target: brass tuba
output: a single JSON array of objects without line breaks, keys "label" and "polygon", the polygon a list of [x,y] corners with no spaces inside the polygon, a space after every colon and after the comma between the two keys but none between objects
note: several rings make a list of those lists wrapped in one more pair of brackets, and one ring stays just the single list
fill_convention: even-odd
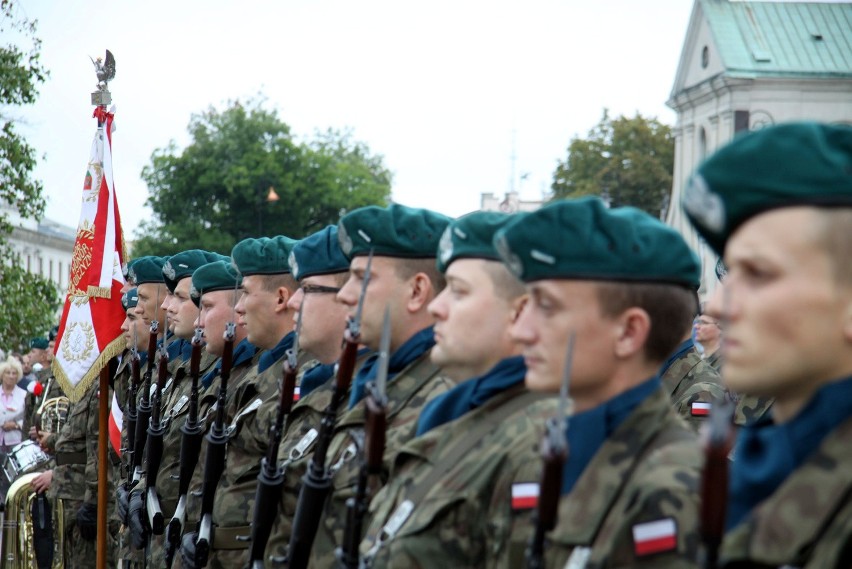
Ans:
[{"label": "brass tuba", "polygon": [[[30,473],[19,477],[10,487],[6,499],[2,537],[2,555],[0,559],[2,569],[30,569],[36,566],[36,557],[33,538],[34,524],[32,517],[33,503],[37,496],[31,489],[31,482],[40,473]],[[63,553],[64,549],[64,510],[62,500],[54,499],[52,505],[53,529],[53,559],[51,569],[62,569],[64,565]]]},{"label": "brass tuba", "polygon": [[[36,472],[20,472],[7,491],[3,516],[2,537],[2,548],[0,548],[0,569],[30,569],[37,567],[34,535],[36,527],[33,518],[33,506],[38,497],[31,487],[32,480],[40,474],[46,464],[30,467],[37,468]],[[61,396],[44,400],[38,410],[41,428],[58,434],[66,419],[70,403],[67,397]],[[51,509],[53,532],[53,552],[52,569],[62,569],[64,565],[64,507],[62,499],[54,498],[51,502]]]}]

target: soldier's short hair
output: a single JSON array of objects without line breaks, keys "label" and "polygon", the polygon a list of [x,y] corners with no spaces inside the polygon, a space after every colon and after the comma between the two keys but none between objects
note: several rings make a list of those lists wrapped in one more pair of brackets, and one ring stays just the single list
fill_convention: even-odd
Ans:
[{"label": "soldier's short hair", "polygon": [[660,283],[635,283],[608,281],[597,282],[597,291],[602,313],[605,317],[615,317],[632,307],[637,307],[648,313],[651,323],[650,330],[644,348],[644,354],[650,361],[663,362],[683,340],[692,325],[693,317],[698,308],[698,300],[696,292],[684,286]]},{"label": "soldier's short hair", "polygon": [[843,286],[852,286],[852,265],[849,261],[852,256],[852,208],[837,208],[833,209],[821,208],[818,211],[820,222],[817,228],[817,238],[824,247],[832,263],[832,267],[837,284]]},{"label": "soldier's short hair", "polygon": [[396,274],[402,280],[407,280],[419,273],[424,273],[430,280],[436,295],[441,292],[446,285],[446,280],[444,276],[437,268],[435,258],[393,258]]},{"label": "soldier's short hair", "polygon": [[493,284],[495,292],[500,298],[509,301],[513,300],[525,294],[526,291],[524,283],[520,280],[510,271],[506,265],[501,262],[484,260],[484,270],[491,280]]},{"label": "soldier's short hair", "polygon": [[292,275],[288,273],[277,273],[279,274],[257,275],[261,277],[261,285],[264,291],[269,292],[274,292],[283,287],[287,289],[290,293],[294,293],[299,287],[298,283]]}]

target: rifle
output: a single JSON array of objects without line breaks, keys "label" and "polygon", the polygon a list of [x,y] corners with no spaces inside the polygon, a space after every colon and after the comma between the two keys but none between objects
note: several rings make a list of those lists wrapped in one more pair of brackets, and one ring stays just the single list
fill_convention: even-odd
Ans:
[{"label": "rifle", "polygon": [[363,536],[363,521],[369,506],[368,477],[380,475],[382,471],[386,432],[386,416],[387,402],[386,389],[390,344],[390,324],[389,309],[385,310],[377,375],[375,380],[367,383],[366,412],[366,443],[359,470],[355,495],[346,500],[347,516],[342,546],[335,551],[339,567],[345,569],[359,569],[359,545]]},{"label": "rifle", "polygon": [[270,429],[270,441],[266,456],[262,459],[255,499],[255,509],[252,525],[250,558],[249,566],[253,569],[263,569],[264,551],[270,535],[284,482],[284,469],[278,465],[278,452],[283,432],[284,423],[292,408],[298,365],[299,337],[302,321],[302,311],[300,310],[297,322],[293,347],[288,351],[283,369],[279,403],[276,419]]},{"label": "rifle", "polygon": [[561,388],[558,414],[546,421],[546,431],[541,444],[541,452],[543,464],[538,503],[535,518],[535,529],[526,553],[528,569],[540,569],[545,567],[544,556],[544,549],[546,534],[555,528],[558,516],[558,506],[562,488],[563,468],[568,456],[568,444],[567,439],[568,415],[572,412],[573,404],[569,394],[569,389],[575,336],[573,332],[569,338]]},{"label": "rifle", "polygon": [[160,323],[156,320],[151,320],[148,348],[149,361],[144,377],[144,383],[142,397],[137,407],[137,421],[135,427],[135,440],[133,444],[134,454],[133,453],[134,480],[140,480],[142,461],[147,438],[148,428],[152,410],[150,397],[152,376],[154,364],[154,355],[157,350],[156,346]]},{"label": "rifle", "polygon": [[728,489],[729,454],[731,450],[733,435],[732,419],[735,407],[732,401],[714,401],[709,420],[709,435],[705,448],[705,466],[702,474],[701,491],[702,503],[700,521],[700,532],[704,548],[703,569],[715,569],[718,565],[718,551],[724,535]]},{"label": "rifle", "polygon": [[360,336],[360,324],[365,295],[369,282],[373,253],[371,249],[367,263],[355,317],[347,323],[347,328],[344,333],[344,348],[339,362],[330,402],[323,412],[316,447],[303,477],[293,521],[293,525],[288,548],[288,568],[293,569],[304,569],[307,565],[310,553],[327,497],[331,489],[332,475],[326,467],[328,448],[334,433],[337,411],[348,393],[354,370]]},{"label": "rifle", "polygon": [[152,411],[148,429],[148,441],[146,475],[146,504],[150,527],[153,535],[161,535],[164,530],[164,521],[156,489],[156,480],[162,460],[163,442],[166,427],[161,418],[162,410],[162,392],[166,384],[168,373],[168,323],[166,320],[164,339],[159,351],[157,365],[158,380],[153,394]]},{"label": "rifle", "polygon": [[207,564],[212,544],[212,515],[215,492],[223,472],[228,438],[226,426],[226,414],[227,386],[231,371],[236,326],[233,320],[227,324],[224,336],[225,340],[221,363],[221,382],[217,398],[215,419],[211,429],[205,437],[208,445],[202,487],[201,515],[195,552],[197,565],[204,568]]},{"label": "rifle", "polygon": [[136,347],[137,339],[136,330],[134,326],[134,343],[131,353],[130,365],[131,367],[131,378],[128,393],[126,420],[128,437],[127,438],[127,482],[130,481],[133,475],[133,458],[135,454],[135,439],[137,419],[137,401],[139,384],[141,383],[140,374],[140,357]]},{"label": "rifle", "polygon": [[198,461],[205,426],[198,419],[198,406],[201,350],[203,344],[201,328],[196,328],[191,342],[192,348],[190,363],[191,388],[187,418],[181,428],[182,435],[180,457],[179,492],[179,498],[174,515],[167,527],[165,562],[167,569],[171,567],[176,552],[179,545],[185,522],[187,496],[191,479]]}]

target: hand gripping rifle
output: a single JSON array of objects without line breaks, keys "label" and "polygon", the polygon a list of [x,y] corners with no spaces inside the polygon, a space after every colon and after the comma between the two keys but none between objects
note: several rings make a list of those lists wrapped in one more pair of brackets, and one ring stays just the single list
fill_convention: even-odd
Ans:
[{"label": "hand gripping rifle", "polygon": [[704,556],[702,565],[703,569],[716,569],[718,565],[718,551],[724,535],[728,487],[729,454],[732,446],[733,434],[732,419],[735,408],[733,402],[726,400],[713,402],[709,423],[709,434],[705,449],[705,463],[701,483],[701,497],[700,532],[704,548]]},{"label": "hand gripping rifle", "polygon": [[167,568],[171,567],[175,554],[180,543],[185,521],[187,501],[187,496],[191,479],[197,464],[204,432],[204,426],[198,419],[198,407],[201,351],[203,343],[201,328],[196,328],[191,342],[192,348],[190,363],[191,389],[187,417],[181,428],[182,435],[180,456],[179,497],[175,512],[167,527],[165,563]]},{"label": "hand gripping rifle", "polygon": [[387,398],[386,390],[390,345],[390,324],[389,309],[385,310],[377,375],[375,380],[367,383],[366,411],[366,443],[358,476],[355,495],[347,499],[347,516],[342,545],[336,552],[339,567],[346,569],[359,569],[359,547],[362,537],[363,521],[369,506],[370,499],[368,484],[370,476],[377,476],[381,474],[385,447]]},{"label": "hand gripping rifle", "polygon": [[252,524],[250,562],[251,569],[263,569],[264,551],[270,535],[284,483],[284,469],[278,465],[278,452],[285,421],[292,408],[298,365],[299,337],[302,321],[302,311],[300,310],[297,322],[293,346],[288,352],[283,368],[279,405],[275,421],[270,429],[270,439],[266,457],[262,459],[255,499],[255,510]]},{"label": "hand gripping rifle", "polygon": [[538,504],[535,519],[535,529],[527,550],[527,563],[529,569],[540,569],[545,567],[544,550],[546,534],[555,528],[558,516],[558,507],[561,491],[564,465],[568,457],[567,428],[568,424],[567,417],[572,413],[573,403],[569,394],[569,389],[575,336],[573,332],[569,339],[561,388],[558,414],[547,421],[545,434],[541,446],[543,466],[541,478]]},{"label": "hand gripping rifle", "polygon": [[299,493],[288,550],[287,561],[289,569],[304,569],[307,565],[312,546],[332,483],[332,475],[326,467],[327,453],[334,431],[337,412],[347,395],[353,374],[360,336],[360,323],[366,291],[369,283],[372,259],[373,254],[371,250],[366,267],[355,318],[349,321],[344,336],[344,348],[338,364],[336,378],[330,402],[323,412],[315,450],[311,457],[306,474],[302,477],[302,485]]},{"label": "hand gripping rifle", "polygon": [[[152,410],[147,433],[148,435],[146,465],[146,508],[152,535],[161,535],[164,530],[164,521],[156,489],[156,480],[162,460],[163,446],[163,440],[165,432],[165,425],[162,419],[162,393],[165,387],[168,375],[168,335],[166,332],[158,353],[157,364],[158,377],[152,400]],[[168,331],[168,322],[164,328]]]},{"label": "hand gripping rifle", "polygon": [[207,442],[207,451],[202,488],[201,517],[199,524],[198,536],[195,553],[197,567],[203,567],[207,565],[212,544],[212,515],[215,492],[223,472],[228,438],[226,426],[226,413],[227,385],[231,374],[236,325],[233,320],[228,323],[224,334],[225,342],[221,362],[221,379],[216,406],[216,413],[213,425],[205,438]]}]

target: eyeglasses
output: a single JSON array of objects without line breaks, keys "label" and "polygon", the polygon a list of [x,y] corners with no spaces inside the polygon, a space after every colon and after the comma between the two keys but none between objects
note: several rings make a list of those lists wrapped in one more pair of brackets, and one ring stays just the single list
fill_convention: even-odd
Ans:
[{"label": "eyeglasses", "polygon": [[305,284],[301,286],[301,288],[304,294],[323,293],[331,293],[335,294],[342,290],[338,287],[333,287],[318,285]]}]

